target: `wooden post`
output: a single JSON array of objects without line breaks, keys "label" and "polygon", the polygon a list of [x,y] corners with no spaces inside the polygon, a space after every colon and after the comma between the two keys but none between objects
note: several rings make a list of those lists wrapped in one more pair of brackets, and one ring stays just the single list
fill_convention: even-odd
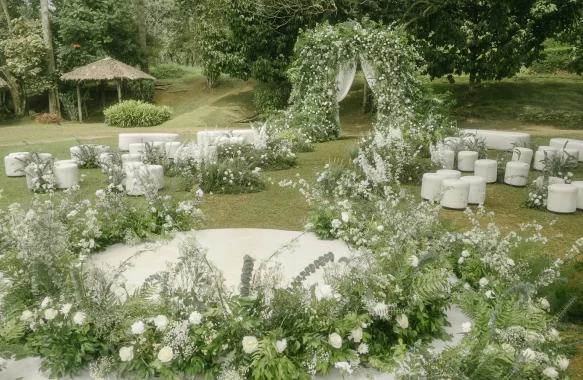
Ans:
[{"label": "wooden post", "polygon": [[121,80],[117,80],[118,99],[118,102],[121,103],[122,101],[121,83]]},{"label": "wooden post", "polygon": [[81,82],[77,81],[77,96],[78,104],[79,122],[82,123],[83,123],[82,109],[81,98],[80,83]]},{"label": "wooden post", "polygon": [[102,108],[104,111],[105,107],[105,95],[106,83],[105,81],[101,81],[100,83],[102,102]]}]

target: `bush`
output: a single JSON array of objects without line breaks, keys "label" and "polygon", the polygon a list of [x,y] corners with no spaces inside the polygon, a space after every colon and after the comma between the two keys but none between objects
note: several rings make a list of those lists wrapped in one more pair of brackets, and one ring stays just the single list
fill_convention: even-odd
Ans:
[{"label": "bush", "polygon": [[247,164],[241,161],[230,162],[214,164],[207,164],[202,167],[200,173],[200,187],[204,193],[225,194],[229,194],[250,193],[263,191],[266,187],[265,183],[260,174],[260,168],[253,168]]},{"label": "bush", "polygon": [[271,149],[267,148],[263,149],[257,149],[252,146],[246,145],[226,145],[218,147],[218,157],[220,161],[242,161],[251,167],[258,167],[264,170],[282,170],[289,169],[295,166],[297,160],[297,156],[289,150],[279,149]]},{"label": "bush", "polygon": [[274,82],[272,83],[264,83],[258,84],[254,91],[253,103],[260,115],[265,116],[272,114],[277,111],[287,107],[289,97],[291,92],[291,85],[287,82]]},{"label": "bush", "polygon": [[151,103],[154,101],[155,91],[155,86],[153,81],[149,80],[141,80],[137,81],[133,81],[127,82],[126,89],[126,93],[128,93],[130,98],[134,100],[139,100],[145,102]]},{"label": "bush", "polygon": [[58,115],[46,113],[42,113],[35,118],[35,121],[40,124],[56,124],[60,125],[60,119]]},{"label": "bush", "polygon": [[160,64],[162,65],[157,65],[150,68],[150,74],[157,79],[176,79],[184,77],[189,72],[179,65],[173,64]]},{"label": "bush", "polygon": [[169,106],[157,106],[140,101],[130,100],[110,107],[104,110],[105,122],[110,126],[115,126],[124,128],[137,127],[148,127],[158,125],[170,119],[172,110]]}]

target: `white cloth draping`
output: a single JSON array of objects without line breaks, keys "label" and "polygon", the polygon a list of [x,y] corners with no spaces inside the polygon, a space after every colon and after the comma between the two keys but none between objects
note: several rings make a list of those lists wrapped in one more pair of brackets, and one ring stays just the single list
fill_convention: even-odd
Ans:
[{"label": "white cloth draping", "polygon": [[337,95],[337,101],[339,102],[343,100],[347,95],[353,82],[355,76],[357,64],[354,62],[349,61],[344,63],[340,67],[339,72],[337,78],[337,86],[338,90]]},{"label": "white cloth draping", "polygon": [[376,69],[370,62],[365,59],[361,57],[361,65],[366,80],[373,93],[375,93],[375,89],[378,76]]}]

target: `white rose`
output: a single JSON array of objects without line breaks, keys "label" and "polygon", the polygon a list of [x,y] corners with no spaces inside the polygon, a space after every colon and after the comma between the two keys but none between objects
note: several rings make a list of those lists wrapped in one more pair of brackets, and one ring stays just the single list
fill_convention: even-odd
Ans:
[{"label": "white rose", "polygon": [[543,375],[544,375],[549,378],[557,378],[559,375],[558,371],[553,367],[548,367],[543,371]]},{"label": "white rose", "polygon": [[317,300],[325,299],[329,299],[333,297],[333,290],[331,286],[326,284],[322,285],[320,285],[315,289],[315,293]]},{"label": "white rose", "polygon": [[26,310],[22,312],[20,319],[21,321],[26,322],[30,321],[33,317],[33,313],[31,311],[27,310]]},{"label": "white rose", "polygon": [[191,324],[198,325],[201,323],[202,319],[202,314],[196,311],[194,311],[190,314],[189,319],[189,321]]},{"label": "white rose", "polygon": [[550,311],[550,304],[546,298],[541,298],[540,301],[542,308],[548,311],[549,309]]},{"label": "white rose", "polygon": [[493,291],[489,290],[485,292],[485,296],[487,299],[491,299],[494,298],[494,294]]},{"label": "white rose", "polygon": [[349,213],[347,212],[342,212],[341,214],[341,218],[343,222],[347,223],[349,221],[350,217]]},{"label": "white rose", "polygon": [[488,285],[489,281],[487,278],[484,277],[479,280],[479,285],[482,287],[484,287]]},{"label": "white rose", "polygon": [[532,349],[528,348],[524,350],[523,350],[521,354],[525,357],[526,360],[535,360],[536,358],[536,354]]},{"label": "white rose", "polygon": [[41,308],[43,308],[43,309],[47,307],[52,300],[50,297],[45,297],[42,302],[41,304]]},{"label": "white rose", "polygon": [[154,323],[155,325],[159,331],[164,331],[166,328],[169,322],[168,318],[164,315],[159,315],[155,318]]},{"label": "white rose", "polygon": [[145,326],[143,322],[142,321],[138,321],[133,324],[132,323],[131,329],[132,333],[136,335],[139,335],[145,332]]},{"label": "white rose", "polygon": [[281,353],[286,349],[287,345],[287,341],[284,337],[284,339],[276,341],[276,348],[278,353]]},{"label": "white rose", "polygon": [[551,328],[549,331],[549,335],[550,339],[555,341],[559,340],[560,336],[559,332],[554,328]]},{"label": "white rose", "polygon": [[381,232],[384,231],[384,227],[383,225],[379,225],[376,227],[377,231]]},{"label": "white rose", "polygon": [[337,349],[341,348],[342,346],[342,338],[337,333],[333,333],[329,335],[328,339],[328,343],[333,347]]},{"label": "white rose", "polygon": [[363,332],[362,328],[358,327],[358,328],[352,330],[351,333],[351,337],[353,341],[358,343],[359,342],[361,341],[363,336]]},{"label": "white rose", "polygon": [[458,260],[458,264],[462,264],[464,262],[464,258],[462,257],[461,256]]},{"label": "white rose", "polygon": [[62,305],[61,310],[60,310],[63,315],[68,315],[72,307],[72,304],[68,303],[70,304],[66,304]]},{"label": "white rose", "polygon": [[367,354],[369,352],[369,348],[367,343],[362,343],[358,346],[357,351],[360,354]]},{"label": "white rose", "polygon": [[48,320],[52,320],[58,315],[58,311],[54,309],[50,308],[48,309],[46,309],[44,313],[44,318]]},{"label": "white rose", "polygon": [[410,262],[410,265],[413,267],[417,267],[419,263],[419,259],[414,255],[409,258]]},{"label": "white rose", "polygon": [[245,353],[250,354],[256,350],[259,342],[255,336],[245,336],[242,341],[242,343],[243,349]]},{"label": "white rose", "polygon": [[462,257],[466,258],[470,256],[470,255],[469,251],[465,250],[464,251],[463,250],[461,254],[462,256]]},{"label": "white rose", "polygon": [[84,322],[86,318],[86,317],[85,313],[81,312],[77,312],[74,316],[73,320],[75,324],[80,325],[82,325]]},{"label": "white rose", "polygon": [[562,356],[558,356],[556,360],[556,363],[560,370],[564,371],[569,367],[570,361],[566,357]]},{"label": "white rose", "polygon": [[128,346],[130,347],[122,347],[119,351],[119,355],[122,362],[124,362],[131,361],[134,357],[133,351],[134,347],[132,346]]},{"label": "white rose", "polygon": [[164,346],[159,352],[157,356],[160,361],[164,363],[169,362],[172,360],[173,356],[173,351],[171,347],[167,346]]},{"label": "white rose", "polygon": [[396,318],[396,321],[399,326],[404,329],[408,328],[409,327],[409,323],[408,318],[405,314],[401,314],[400,316]]},{"label": "white rose", "polygon": [[461,328],[462,326],[462,330],[464,333],[468,333],[471,332],[472,328],[472,322],[468,322],[470,321],[462,323]]}]

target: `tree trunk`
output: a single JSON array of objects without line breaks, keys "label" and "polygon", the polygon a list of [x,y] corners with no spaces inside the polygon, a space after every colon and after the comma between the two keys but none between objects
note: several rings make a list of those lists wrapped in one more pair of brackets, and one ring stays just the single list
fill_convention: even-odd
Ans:
[{"label": "tree trunk", "polygon": [[7,23],[7,26],[10,33],[12,33],[12,29],[11,20],[8,9],[7,5],[6,0],[0,0]]},{"label": "tree trunk", "polygon": [[[55,72],[55,63],[53,45],[50,24],[50,16],[48,6],[48,0],[40,0],[41,14],[43,37],[48,53],[48,73],[51,78],[54,78]],[[55,88],[49,90],[49,113],[59,115],[60,117],[60,110],[58,98],[58,90],[54,82]]]},{"label": "tree trunk", "polygon": [[469,93],[474,95],[475,91],[476,77],[476,73],[477,72],[473,71],[470,73],[469,80]]},{"label": "tree trunk", "polygon": [[26,109],[26,97],[16,77],[14,77],[10,71],[5,69],[0,71],[4,74],[11,96],[15,115],[18,116],[24,116]]},{"label": "tree trunk", "polygon": [[144,0],[135,0],[136,15],[138,28],[138,33],[140,45],[142,52],[142,59],[141,68],[143,72],[149,73],[149,69],[147,49],[147,29],[145,21],[144,10]]}]

